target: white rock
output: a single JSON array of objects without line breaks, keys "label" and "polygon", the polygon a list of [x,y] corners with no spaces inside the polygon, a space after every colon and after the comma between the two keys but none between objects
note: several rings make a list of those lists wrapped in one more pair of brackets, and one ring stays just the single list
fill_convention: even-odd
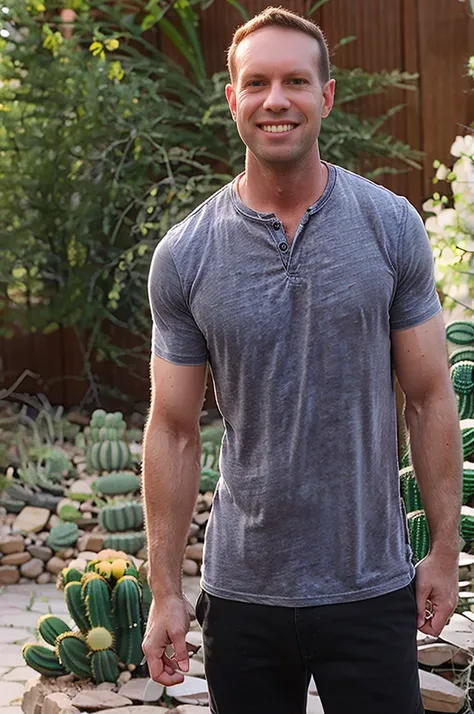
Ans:
[{"label": "white rock", "polygon": [[461,552],[460,551],[459,558],[459,565],[460,567],[469,566],[474,564],[474,556],[467,553]]},{"label": "white rock", "polygon": [[426,709],[438,712],[457,713],[463,704],[465,697],[465,692],[457,686],[440,676],[423,670],[419,670],[421,691],[424,705]]},{"label": "white rock", "polygon": [[68,491],[71,494],[78,494],[85,495],[89,496],[93,494],[92,488],[88,482],[82,479],[78,479],[72,483]]},{"label": "white rock", "polygon": [[71,702],[71,704],[81,710],[91,711],[92,710],[98,710],[128,706],[132,704],[131,700],[112,692],[91,690],[78,693]]},{"label": "white rock", "polygon": [[[161,697],[165,688],[148,678],[136,678],[129,681],[122,686],[119,691],[119,695],[127,697],[133,701],[144,702],[142,703],[158,701]],[[151,682],[153,686],[149,686]]]},{"label": "white rock", "polygon": [[71,704],[71,699],[66,693],[60,692],[48,694],[43,701],[42,714],[58,714],[63,709],[67,709]]},{"label": "white rock", "polygon": [[26,506],[17,516],[13,526],[16,531],[28,533],[35,533],[43,530],[50,517],[50,512],[48,509],[30,506]]},{"label": "white rock", "polygon": [[449,623],[445,626],[440,635],[440,639],[469,652],[474,649],[474,623],[467,618],[457,613],[454,613]]},{"label": "white rock", "polygon": [[421,664],[432,667],[436,667],[453,659],[454,657],[460,650],[454,646],[444,643],[437,643],[433,644],[429,644],[418,647],[418,660]]},{"label": "white rock", "polygon": [[202,694],[208,694],[208,686],[206,680],[199,678],[186,676],[184,682],[167,688],[167,694],[172,697],[176,698],[181,697],[191,697]]},{"label": "white rock", "polygon": [[[130,706],[103,710],[101,710],[101,714],[170,714],[170,710],[166,707],[145,705],[134,705]],[[198,714],[205,714],[205,710],[201,710]]]},{"label": "white rock", "polygon": [[86,569],[87,565],[87,561],[83,558],[81,556],[70,561],[69,566],[67,567],[74,568],[83,572]]},{"label": "white rock", "polygon": [[174,709],[169,714],[210,714],[211,711],[209,707],[205,707],[196,705],[181,705]]}]

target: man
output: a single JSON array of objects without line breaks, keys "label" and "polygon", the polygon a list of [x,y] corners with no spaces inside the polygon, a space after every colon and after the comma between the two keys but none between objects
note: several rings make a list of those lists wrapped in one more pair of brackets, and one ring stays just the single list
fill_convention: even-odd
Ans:
[{"label": "man", "polygon": [[[195,608],[203,629],[205,662],[213,714],[303,714],[310,675],[314,677],[326,714],[421,714],[415,630],[438,635],[457,603],[462,457],[456,404],[448,373],[443,322],[434,284],[431,252],[421,219],[406,200],[354,174],[321,161],[318,149],[319,125],[332,109],[335,84],[330,78],[327,46],[318,26],[284,9],[268,8],[237,31],[228,54],[231,83],[225,88],[229,107],[247,151],[245,171],[172,229],[157,248],[150,273],[149,290],[153,319],[152,398],[144,451],[144,487],[149,545],[150,582],[155,599],[143,645],[153,680],[169,685],[182,681],[189,662],[184,638],[190,622],[180,588],[182,558],[198,489],[200,466],[199,418],[209,362],[225,427],[220,477],[206,536],[202,590]],[[406,395],[413,458],[431,533],[431,551],[417,568],[416,596],[413,566],[399,490],[392,365]],[[175,656],[164,653],[170,643]]]}]

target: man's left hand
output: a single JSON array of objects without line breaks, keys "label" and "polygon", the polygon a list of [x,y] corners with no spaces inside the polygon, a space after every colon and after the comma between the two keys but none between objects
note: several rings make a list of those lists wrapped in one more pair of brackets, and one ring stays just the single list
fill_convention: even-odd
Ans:
[{"label": "man's left hand", "polygon": [[[430,552],[416,567],[416,576],[417,626],[421,633],[438,637],[454,612],[458,602],[459,582],[459,576],[458,555],[439,555]],[[431,610],[433,614],[432,618],[426,619],[426,610]],[[429,605],[428,599],[431,603],[431,609]]]}]

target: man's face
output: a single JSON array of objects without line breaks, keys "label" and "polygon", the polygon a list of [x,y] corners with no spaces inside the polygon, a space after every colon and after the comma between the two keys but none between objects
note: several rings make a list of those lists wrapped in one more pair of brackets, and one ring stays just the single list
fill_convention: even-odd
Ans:
[{"label": "man's face", "polygon": [[335,83],[332,79],[322,88],[319,76],[319,45],[314,38],[297,30],[269,26],[254,32],[239,44],[235,56],[235,69],[234,84],[226,86],[226,94],[230,109],[237,123],[237,127],[242,140],[258,160],[269,165],[288,167],[297,163],[314,150],[320,132],[321,120],[329,114],[333,104]]}]

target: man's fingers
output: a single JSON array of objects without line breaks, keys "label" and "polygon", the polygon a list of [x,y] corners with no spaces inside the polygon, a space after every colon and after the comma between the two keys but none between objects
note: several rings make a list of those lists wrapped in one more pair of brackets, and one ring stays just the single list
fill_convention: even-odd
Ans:
[{"label": "man's fingers", "polygon": [[184,630],[183,632],[175,633],[171,635],[172,644],[174,649],[174,658],[178,665],[181,671],[185,672],[189,671],[189,659],[187,647],[185,639],[185,634]]}]

